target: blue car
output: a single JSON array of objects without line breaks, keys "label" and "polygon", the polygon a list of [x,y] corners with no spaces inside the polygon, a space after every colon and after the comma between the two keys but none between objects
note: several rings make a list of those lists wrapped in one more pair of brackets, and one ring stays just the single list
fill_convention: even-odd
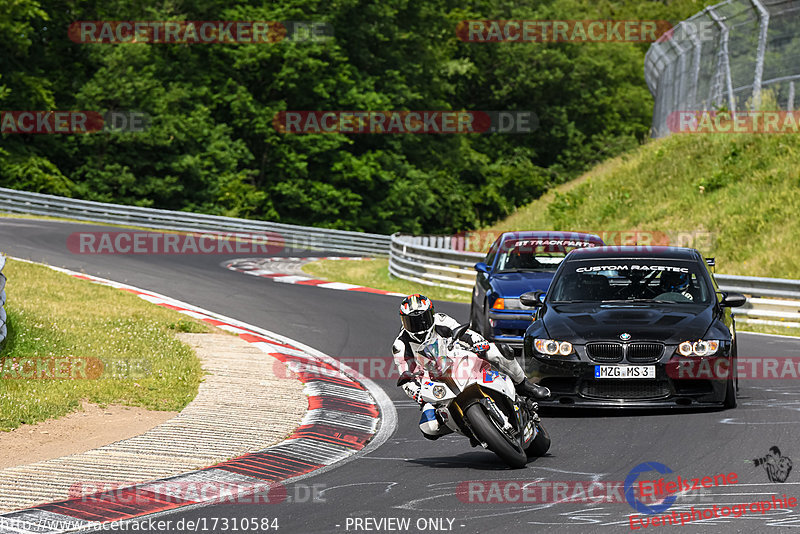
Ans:
[{"label": "blue car", "polygon": [[491,246],[484,261],[476,264],[476,283],[472,293],[470,320],[473,329],[481,333],[487,340],[505,343],[519,352],[523,345],[523,336],[532,319],[535,308],[521,305],[519,298],[523,293],[537,290],[546,293],[556,270],[563,259],[571,250],[605,245],[598,235],[570,232],[536,231],[504,232]]}]

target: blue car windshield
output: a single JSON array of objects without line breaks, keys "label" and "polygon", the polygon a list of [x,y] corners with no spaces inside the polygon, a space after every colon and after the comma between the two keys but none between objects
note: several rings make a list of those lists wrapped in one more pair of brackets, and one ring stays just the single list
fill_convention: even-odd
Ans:
[{"label": "blue car windshield", "polygon": [[689,261],[670,260],[659,258],[635,259],[613,259],[569,262],[552,284],[548,296],[548,302],[654,302],[696,304],[706,305],[711,304],[714,293],[700,269],[705,267]]},{"label": "blue car windshield", "polygon": [[567,253],[576,248],[593,245],[588,243],[563,240],[528,239],[508,241],[504,242],[498,255],[494,272],[555,272]]}]

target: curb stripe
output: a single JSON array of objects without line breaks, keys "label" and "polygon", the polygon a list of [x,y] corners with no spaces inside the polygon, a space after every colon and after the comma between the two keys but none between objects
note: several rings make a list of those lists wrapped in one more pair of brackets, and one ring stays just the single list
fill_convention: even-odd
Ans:
[{"label": "curb stripe", "polygon": [[309,410],[318,409],[322,409],[338,411],[362,415],[369,415],[373,417],[378,417],[378,411],[375,405],[333,397],[309,397]]},{"label": "curb stripe", "polygon": [[[302,258],[269,257],[265,258],[241,258],[227,261],[221,264],[227,269],[253,276],[271,279],[276,282],[290,284],[311,286],[330,289],[369,293],[383,295],[405,297],[405,294],[339,282],[332,282],[325,280],[314,279],[307,276],[277,272],[264,268],[263,263],[280,262],[300,262],[305,263],[320,260],[371,260],[371,258],[351,257],[308,257]],[[252,268],[256,264],[260,268]]]},{"label": "curb stripe", "polygon": [[[352,390],[362,395],[358,401],[335,395],[327,395],[323,387],[309,390],[308,408],[299,428],[286,440],[256,453],[250,453],[207,468],[166,479],[115,489],[110,501],[102,499],[103,492],[37,506],[0,515],[0,527],[4,518],[24,517],[32,525],[28,530],[12,529],[11,532],[64,532],[97,527],[96,521],[112,521],[130,519],[204,502],[200,500],[181,499],[150,490],[155,484],[190,477],[199,481],[215,482],[223,471],[274,482],[307,474],[345,459],[364,448],[377,433],[381,415],[376,402],[363,385],[342,370],[348,368],[326,355],[309,351],[257,333],[234,320],[226,321],[212,316],[210,312],[167,297],[108,280],[63,269],[50,267],[73,277],[130,292],[149,302],[193,316],[209,324],[238,333],[239,337],[287,365],[314,365],[316,372],[295,373],[300,382]],[[73,526],[59,528],[47,519],[48,514],[58,515]],[[332,377],[320,373],[329,368],[337,375]],[[1,527],[0,533],[8,531]]]},{"label": "curb stripe", "polygon": [[216,468],[253,477],[262,480],[274,482],[286,479],[296,475],[309,473],[323,466],[323,464],[300,462],[274,453],[261,457],[256,453],[245,458],[233,460],[216,466]]}]

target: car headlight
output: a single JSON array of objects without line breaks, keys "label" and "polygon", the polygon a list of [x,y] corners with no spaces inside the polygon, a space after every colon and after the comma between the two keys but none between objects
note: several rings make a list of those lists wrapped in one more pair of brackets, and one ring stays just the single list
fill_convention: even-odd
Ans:
[{"label": "car headlight", "polygon": [[534,347],[538,352],[549,355],[560,355],[565,356],[570,355],[573,351],[573,345],[566,341],[560,341],[549,339],[536,338],[534,341]]},{"label": "car headlight", "polygon": [[708,356],[716,353],[721,342],[717,340],[699,340],[697,341],[685,341],[680,344],[677,351],[683,356]]}]

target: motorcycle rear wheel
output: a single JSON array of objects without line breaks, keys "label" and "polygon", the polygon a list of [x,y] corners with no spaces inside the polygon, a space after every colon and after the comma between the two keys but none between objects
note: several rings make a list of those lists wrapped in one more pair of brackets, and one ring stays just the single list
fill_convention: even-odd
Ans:
[{"label": "motorcycle rear wheel", "polygon": [[476,403],[468,408],[465,415],[468,420],[471,427],[477,438],[487,444],[489,449],[493,452],[512,468],[524,468],[527,462],[527,456],[524,450],[519,445],[513,446],[510,442],[495,425],[489,418],[480,404]]}]

